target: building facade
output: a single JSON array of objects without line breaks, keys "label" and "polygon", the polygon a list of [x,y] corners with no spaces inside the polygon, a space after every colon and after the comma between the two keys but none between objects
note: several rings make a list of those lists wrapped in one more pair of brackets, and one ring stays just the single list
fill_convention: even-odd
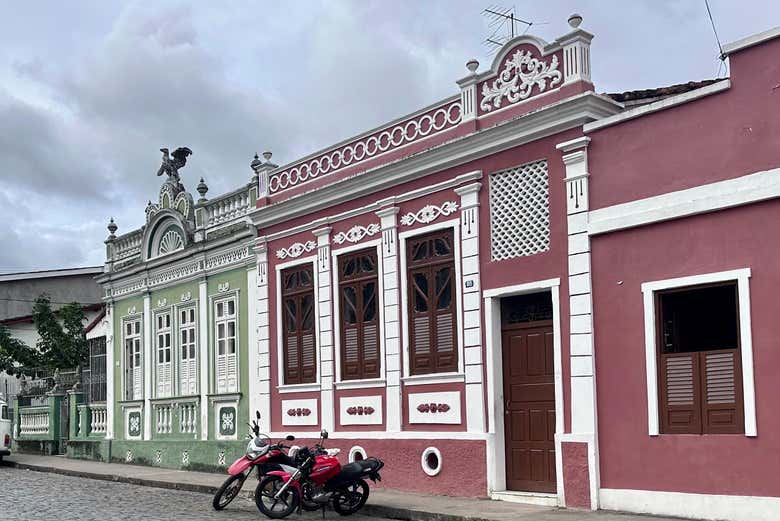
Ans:
[{"label": "building facade", "polygon": [[[108,310],[110,459],[184,468],[222,468],[243,450],[241,427],[255,410],[261,413],[261,428],[275,438],[292,432],[301,444],[312,443],[324,427],[347,459],[378,455],[386,462],[383,486],[410,491],[528,501],[580,508],[608,508],[707,517],[711,498],[742,506],[718,517],[757,519],[780,494],[770,479],[758,486],[748,474],[749,466],[769,473],[770,455],[780,450],[769,401],[774,385],[766,372],[753,372],[753,356],[771,367],[773,323],[767,309],[751,319],[748,286],[760,276],[752,303],[770,299],[772,245],[753,234],[772,212],[776,191],[776,94],[778,30],[729,46],[733,79],[620,95],[598,94],[591,80],[590,33],[580,28],[581,17],[572,15],[568,32],[551,43],[526,34],[508,42],[483,73],[474,59],[454,96],[283,166],[255,159],[250,184],[209,201],[202,182],[196,203],[173,175],[161,188],[158,203],[147,207],[145,227],[118,237],[111,225],[103,284]],[[693,342],[710,315],[724,326]],[[679,493],[691,495],[686,504],[674,499]],[[686,312],[706,303],[708,312]],[[691,293],[670,291],[700,285]]]}]

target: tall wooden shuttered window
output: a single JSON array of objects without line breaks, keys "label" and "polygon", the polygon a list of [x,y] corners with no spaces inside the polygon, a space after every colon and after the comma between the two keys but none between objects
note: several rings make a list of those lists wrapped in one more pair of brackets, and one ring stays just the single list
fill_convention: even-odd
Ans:
[{"label": "tall wooden shuttered window", "polygon": [[671,434],[735,434],[744,432],[744,420],[739,335],[737,283],[727,283],[677,289],[656,293],[657,330],[659,350],[658,356],[660,400],[661,432]]},{"label": "tall wooden shuttered window", "polygon": [[380,369],[379,350],[378,299],[378,282],[377,253],[376,249],[369,249],[339,257],[339,297],[341,349],[341,380],[348,380],[378,378]]},{"label": "tall wooden shuttered window", "polygon": [[414,237],[407,240],[407,270],[410,348],[410,371],[412,375],[457,371],[458,365],[458,358],[456,328],[455,275],[453,230],[449,228],[428,234]]},{"label": "tall wooden shuttered window", "polygon": [[311,264],[286,269],[281,272],[282,286],[282,296],[284,384],[316,383],[316,342],[315,319],[314,284],[313,269]]}]

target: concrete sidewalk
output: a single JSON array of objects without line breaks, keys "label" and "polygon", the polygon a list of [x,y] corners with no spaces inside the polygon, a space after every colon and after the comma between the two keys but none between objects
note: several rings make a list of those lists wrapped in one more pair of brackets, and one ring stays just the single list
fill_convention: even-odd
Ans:
[{"label": "concrete sidewalk", "polygon": [[[609,512],[584,512],[532,505],[527,505],[498,501],[412,494],[373,488],[368,502],[362,513],[376,517],[413,521],[639,521],[672,521],[665,518]],[[96,479],[129,483],[138,485],[214,494],[227,475],[210,473],[166,469],[136,465],[129,465],[70,459],[59,456],[40,456],[16,453],[6,458],[3,464],[19,468]],[[255,487],[247,486],[242,493],[250,496]]]}]

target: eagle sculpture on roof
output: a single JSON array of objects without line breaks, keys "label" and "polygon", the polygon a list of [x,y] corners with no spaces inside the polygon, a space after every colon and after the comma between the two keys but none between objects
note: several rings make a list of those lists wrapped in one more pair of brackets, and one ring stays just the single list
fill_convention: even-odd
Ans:
[{"label": "eagle sculpture on roof", "polygon": [[187,157],[193,153],[188,147],[178,147],[171,155],[168,148],[161,148],[160,150],[163,154],[162,159],[162,163],[156,175],[160,177],[163,173],[167,173],[169,177],[168,181],[177,186],[181,186],[178,170],[186,165]]}]

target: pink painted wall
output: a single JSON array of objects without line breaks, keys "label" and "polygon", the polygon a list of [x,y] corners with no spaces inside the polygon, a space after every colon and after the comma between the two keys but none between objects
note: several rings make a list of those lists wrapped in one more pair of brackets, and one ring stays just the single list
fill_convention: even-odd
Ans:
[{"label": "pink painted wall", "polygon": [[571,508],[590,509],[591,505],[589,471],[587,448],[587,443],[571,442],[562,442],[561,447],[562,451],[563,473],[563,477],[566,507]]},{"label": "pink painted wall", "polygon": [[[768,223],[776,221],[780,215],[780,201],[773,201],[597,237],[592,242],[593,284],[599,426],[602,487],[724,494],[780,496],[780,483],[777,479],[777,463],[780,459],[780,417],[776,412],[775,400],[780,394],[780,381],[777,377],[780,358],[777,342],[780,337],[780,322],[777,318],[777,289],[780,285],[778,265],[780,242],[766,232]],[[643,306],[640,287],[642,282],[741,268],[751,267],[750,287],[758,437],[750,438],[743,435],[648,435]]]},{"label": "pink painted wall", "polygon": [[[780,420],[773,402],[780,393],[778,378],[780,323],[777,319],[777,289],[780,285],[780,243],[768,227],[780,217],[780,201],[776,200],[592,237],[593,289],[601,486],[607,488],[641,489],[720,494],[780,496],[776,465],[780,458]],[[648,435],[643,306],[641,287],[642,282],[735,269],[751,268],[750,286],[758,435],[755,439],[740,435]],[[780,89],[776,88],[780,77],[780,39],[741,52],[731,57],[732,90],[593,133],[589,161],[592,208],[712,182],[780,166]]]},{"label": "pink painted wall", "polygon": [[[485,497],[487,488],[486,473],[486,449],[484,441],[470,440],[364,439],[330,439],[325,442],[327,448],[340,448],[339,460],[343,465],[347,463],[350,448],[357,445],[365,449],[367,456],[376,456],[386,464],[381,471],[382,481],[375,484],[369,481],[370,487],[383,488],[426,494],[445,495],[468,497]],[[428,476],[421,468],[421,456],[426,447],[436,447],[441,452],[442,471],[436,476]],[[295,445],[313,445],[319,439],[296,439]]]},{"label": "pink painted wall", "polygon": [[737,177],[775,167],[780,163],[780,87],[780,38],[730,56],[732,86],[730,90],[588,134],[593,140],[589,148],[591,210],[636,199],[691,187],[704,183]]}]

